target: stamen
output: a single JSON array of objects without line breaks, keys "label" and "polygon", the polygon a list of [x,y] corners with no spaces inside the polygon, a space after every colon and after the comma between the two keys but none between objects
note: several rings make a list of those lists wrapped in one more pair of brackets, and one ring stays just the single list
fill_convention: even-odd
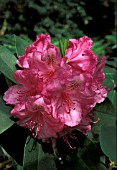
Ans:
[{"label": "stamen", "polygon": [[52,77],[54,73],[55,72],[51,71],[49,73],[45,75],[43,79],[44,83],[47,83]]},{"label": "stamen", "polygon": [[69,137],[72,139],[76,139],[78,138],[74,135],[76,134],[69,134]]},{"label": "stamen", "polygon": [[74,150],[75,148],[76,150],[76,147],[72,147],[66,136],[63,136],[64,143],[65,141],[69,146],[70,148]]},{"label": "stamen", "polygon": [[18,96],[17,100],[20,101],[20,97],[21,98],[25,96],[26,97],[30,95],[33,96],[35,94],[35,90],[34,89],[32,90],[31,88],[30,90],[20,91],[17,92]]},{"label": "stamen", "polygon": [[100,118],[96,118],[98,119],[96,120],[95,121],[96,117],[97,115],[98,117],[98,115],[96,112],[94,116],[92,112],[88,114],[91,118],[91,119],[94,124],[98,122],[99,120],[100,122]]},{"label": "stamen", "polygon": [[52,55],[48,54],[47,59],[46,61],[48,65],[52,65],[56,62],[55,61],[54,55]]},{"label": "stamen", "polygon": [[72,83],[68,85],[68,90],[74,90],[78,88],[79,86],[79,82],[74,81],[73,83],[72,81]]},{"label": "stamen", "polygon": [[57,151],[56,144],[56,139],[54,138],[52,138],[52,146],[54,153],[54,155],[57,155]]},{"label": "stamen", "polygon": [[67,64],[71,61],[67,59],[66,62]]},{"label": "stamen", "polygon": [[20,94],[25,94],[33,90],[30,90],[32,89],[25,91],[21,91],[21,90],[16,93]]},{"label": "stamen", "polygon": [[[64,93],[62,96],[62,103],[64,106],[67,113],[70,114],[70,112],[72,108],[72,107],[75,103],[71,100],[69,96]],[[75,110],[75,107],[73,107],[73,110]]]},{"label": "stamen", "polygon": [[94,124],[98,122],[99,120],[100,122],[100,118],[97,119],[97,120],[93,122]]},{"label": "stamen", "polygon": [[[29,130],[32,132],[32,136],[35,138],[36,138],[40,130],[40,127],[43,125],[41,123],[37,123],[34,121],[33,123],[32,119],[29,123],[26,123],[26,127],[30,129]],[[38,121],[37,120],[37,122],[38,122]]]}]

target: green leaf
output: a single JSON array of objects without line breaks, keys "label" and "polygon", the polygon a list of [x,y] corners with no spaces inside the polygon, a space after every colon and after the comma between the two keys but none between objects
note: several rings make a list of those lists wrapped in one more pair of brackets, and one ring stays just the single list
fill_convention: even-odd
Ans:
[{"label": "green leaf", "polygon": [[116,122],[116,114],[115,109],[111,102],[107,97],[106,99],[103,103],[99,104],[94,108],[93,112],[98,114],[98,116],[100,119],[99,123],[101,123],[101,125],[105,124],[114,125]]},{"label": "green leaf", "polygon": [[100,119],[97,123],[92,125],[92,131],[91,133],[93,134],[93,138],[91,137],[94,141],[95,141],[95,140],[99,142],[99,137],[102,124],[103,125],[111,125],[109,126],[113,125],[112,126],[116,124],[116,114],[115,109],[113,105],[109,99],[107,97],[106,99],[103,103],[99,104],[94,108],[93,113],[97,115],[97,118],[101,118]]},{"label": "green leaf", "polygon": [[113,161],[117,163],[117,158],[116,143],[116,126],[103,126],[101,127],[100,138],[100,143],[102,151]]},{"label": "green leaf", "polygon": [[77,155],[73,154],[72,157],[72,162],[71,160],[70,164],[66,163],[68,164],[66,168],[64,169],[67,170],[90,170],[90,167],[88,166],[87,165],[84,161],[80,156],[79,157],[77,153]]},{"label": "green leaf", "polygon": [[113,79],[110,75],[106,75],[106,77],[102,84],[106,86],[107,89],[112,90],[114,89],[114,83]]},{"label": "green leaf", "polygon": [[60,52],[62,57],[64,57],[64,56],[66,52],[66,50],[68,46],[68,40],[67,39],[63,40],[60,39],[59,42],[59,46]]},{"label": "green leaf", "polygon": [[16,69],[15,65],[16,63],[16,57],[12,54],[13,53],[6,48],[7,47],[1,46],[0,47],[0,70],[6,77],[14,82],[15,82],[13,75]]},{"label": "green leaf", "polygon": [[12,81],[10,80],[6,77],[5,78],[6,82],[8,86],[8,87],[12,86]]},{"label": "green leaf", "polygon": [[[85,137],[84,148],[83,148],[78,151],[77,155],[79,155],[80,159],[82,159],[83,162],[82,163],[84,162],[87,166],[89,170],[105,170],[105,168],[100,162],[100,156],[99,151],[95,143],[93,143],[90,139],[89,141],[88,137]],[[80,170],[80,167],[79,169]],[[81,169],[82,170],[82,167]]]},{"label": "green leaf", "polygon": [[99,61],[101,57],[104,56],[105,56],[105,49],[108,47],[109,43],[105,43],[104,40],[100,40],[94,39],[94,41],[92,49],[94,52],[94,53],[98,55],[98,57]]},{"label": "green leaf", "polygon": [[[0,44],[4,46],[8,49],[14,54],[15,53],[15,49],[14,36],[11,34],[6,34],[4,35],[0,35]],[[1,38],[2,36],[2,40]]]},{"label": "green leaf", "polygon": [[21,38],[15,35],[14,36],[15,41],[16,49],[17,56],[22,56],[24,54],[25,50],[25,49],[29,44],[30,43]]},{"label": "green leaf", "polygon": [[109,67],[106,66],[104,69],[104,72],[106,77],[104,81],[103,80],[103,84],[108,88],[106,89],[110,88],[108,89],[113,90],[115,85],[116,79],[116,72],[117,74],[116,69]]},{"label": "green leaf", "polygon": [[4,101],[2,100],[2,96],[0,96],[0,133],[4,132],[6,130],[11,126],[12,126],[14,122],[9,118],[10,116],[11,107],[5,105]]},{"label": "green leaf", "polygon": [[110,61],[108,60],[106,61],[106,65],[107,64],[116,68],[117,68],[117,58],[113,57],[113,59],[112,57]]},{"label": "green leaf", "polygon": [[64,41],[64,56],[66,52],[66,50],[68,47],[68,40],[66,38]]},{"label": "green leaf", "polygon": [[59,42],[59,46],[60,52],[62,57],[64,57],[64,50],[62,40],[60,38]]},{"label": "green leaf", "polygon": [[110,68],[112,67],[105,66],[104,71],[104,72],[106,76],[110,76],[112,79],[116,79],[116,74],[117,72],[115,68]]},{"label": "green leaf", "polygon": [[116,32],[114,32],[110,35],[106,35],[105,38],[110,42],[113,44],[116,44]]},{"label": "green leaf", "polygon": [[[53,155],[45,153],[44,153],[40,144],[36,143],[36,147],[37,148],[33,149],[32,148],[33,147],[34,143],[34,139],[32,137],[29,142],[29,138],[26,140],[28,141],[25,147],[24,162],[23,170],[39,170],[37,169],[42,170],[57,170],[56,167]],[[31,148],[33,150],[31,152]]]},{"label": "green leaf", "polygon": [[108,92],[108,97],[112,103],[116,111],[117,111],[117,93],[114,89],[113,91]]},{"label": "green leaf", "polygon": [[16,170],[23,170],[23,167],[19,165],[17,165]]}]

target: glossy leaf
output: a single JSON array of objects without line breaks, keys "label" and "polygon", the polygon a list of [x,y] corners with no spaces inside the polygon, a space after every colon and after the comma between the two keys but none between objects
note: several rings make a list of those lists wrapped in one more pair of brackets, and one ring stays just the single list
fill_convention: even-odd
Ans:
[{"label": "glossy leaf", "polygon": [[5,105],[5,103],[2,99],[2,96],[0,96],[0,133],[4,132],[4,131],[10,127],[14,122],[10,119],[10,113],[11,107]]},{"label": "glossy leaf", "polygon": [[117,93],[114,89],[112,92],[111,90],[108,94],[108,97],[112,103],[116,111],[117,111]]},{"label": "glossy leaf", "polygon": [[19,165],[17,165],[16,170],[23,170],[23,167]]},{"label": "glossy leaf", "polygon": [[25,48],[30,44],[28,42],[21,38],[15,35],[14,36],[15,41],[16,49],[17,56],[20,56],[24,54],[25,50]]},{"label": "glossy leaf", "polygon": [[33,148],[34,144],[34,140],[32,137],[29,141],[29,137],[27,140],[27,143],[25,147],[24,162],[23,170],[31,170],[31,169],[35,170],[39,169],[40,170],[56,170],[56,167],[53,155],[49,154],[43,152],[41,145],[37,143],[36,144],[35,148]]},{"label": "glossy leaf", "polygon": [[116,72],[117,74],[116,69],[109,67],[106,66],[104,69],[104,72],[106,77],[104,81],[103,80],[103,84],[107,87],[107,90],[109,88],[111,90],[115,89],[114,88],[115,83],[116,79]]},{"label": "glossy leaf", "polygon": [[113,80],[115,78],[116,80],[116,73],[117,73],[116,69],[106,66],[104,69],[104,72],[106,76],[110,76]]},{"label": "glossy leaf", "polygon": [[[99,104],[95,107],[93,112],[97,114],[97,117],[101,118],[100,119],[99,123],[102,125],[105,124],[114,125],[116,122],[116,112],[114,107],[109,99],[107,98],[103,103]],[[98,122],[97,125],[98,127]]]},{"label": "glossy leaf", "polygon": [[13,53],[6,48],[7,47],[1,46],[0,47],[0,70],[6,77],[14,82],[15,82],[13,75],[15,70],[16,70],[15,63],[16,65],[16,57],[12,54]]},{"label": "glossy leaf", "polygon": [[66,38],[64,41],[64,56],[66,52],[66,50],[68,47],[68,40]]},{"label": "glossy leaf", "polygon": [[61,38],[59,41],[59,47],[61,56],[64,57],[64,49],[63,44]]},{"label": "glossy leaf", "polygon": [[[95,170],[99,169],[100,170],[99,166],[100,168],[100,166],[102,167],[101,163],[100,162],[100,156],[99,151],[95,143],[94,143],[86,137],[85,140],[84,145],[84,149],[83,147],[80,151],[79,149],[78,154],[79,156],[87,166],[89,170]],[[102,170],[104,169],[103,167]]]},{"label": "glossy leaf", "polygon": [[103,152],[113,161],[117,163],[117,157],[116,142],[116,126],[103,126],[101,127],[100,138],[100,144]]},{"label": "glossy leaf", "polygon": [[[111,61],[109,60],[106,61],[107,64],[113,67],[117,68],[117,58],[113,57],[112,59],[111,57]],[[117,48],[117,44],[115,47]],[[114,46],[113,45],[113,47],[114,47]]]},{"label": "glossy leaf", "polygon": [[14,38],[13,34],[7,34],[3,35],[0,35],[0,44],[1,44],[11,51],[14,55],[15,51],[15,47]]},{"label": "glossy leaf", "polygon": [[103,125],[109,125],[111,126],[116,125],[116,112],[114,107],[110,100],[107,98],[104,102],[96,106],[94,110],[93,111],[95,114],[97,118],[96,119],[100,118],[98,119],[100,119],[95,125],[95,123],[92,125],[92,129],[91,134],[89,132],[90,137],[89,138],[94,141],[99,142],[99,139],[101,127]]},{"label": "glossy leaf", "polygon": [[67,160],[66,162],[64,161],[65,166],[64,164],[64,166],[65,168],[63,169],[68,170],[90,170],[90,168],[85,162],[82,158],[77,155],[73,154],[71,158],[70,157],[70,161]]}]

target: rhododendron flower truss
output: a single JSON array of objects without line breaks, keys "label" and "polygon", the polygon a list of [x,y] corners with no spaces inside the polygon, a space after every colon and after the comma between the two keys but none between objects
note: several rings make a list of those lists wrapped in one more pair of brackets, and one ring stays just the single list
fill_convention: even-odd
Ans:
[{"label": "rhododendron flower truss", "polygon": [[42,34],[36,37],[36,41],[27,47],[23,56],[19,56],[17,63],[22,69],[18,70],[14,73],[14,77],[18,84],[11,87],[6,91],[4,95],[4,99],[6,103],[15,106],[11,112],[12,115],[18,118],[17,124],[25,128],[29,128],[35,138],[42,139],[43,142],[49,138],[55,138],[63,136],[75,129],[79,129],[81,131],[86,134],[91,130],[91,121],[92,123],[91,113],[93,117],[92,111],[96,104],[104,101],[107,96],[107,92],[106,87],[102,83],[105,78],[103,70],[105,65],[105,57],[102,57],[101,61],[98,64],[98,58],[91,49],[92,45],[92,41],[89,37],[85,36],[78,40],[74,39],[70,39],[68,42],[68,47],[66,50],[65,56],[62,58],[60,54],[59,49],[51,43],[50,36],[47,34]]}]

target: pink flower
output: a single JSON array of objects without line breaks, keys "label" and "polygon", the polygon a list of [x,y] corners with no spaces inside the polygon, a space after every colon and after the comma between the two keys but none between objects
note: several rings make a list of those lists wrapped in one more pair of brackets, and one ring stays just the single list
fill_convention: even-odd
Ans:
[{"label": "pink flower", "polygon": [[17,63],[20,67],[30,69],[34,69],[34,68],[45,71],[47,68],[47,73],[49,69],[50,70],[53,71],[54,67],[57,67],[57,65],[59,66],[62,59],[61,59],[58,48],[50,43],[50,36],[47,34],[42,34],[39,36],[37,36],[36,41],[31,44],[33,45],[30,45],[26,48],[25,53],[23,56],[19,56]]},{"label": "pink flower", "polygon": [[[51,109],[49,105],[48,106],[44,103],[42,95],[40,91],[42,87],[41,85],[41,81],[42,80],[38,79],[38,83],[35,79],[36,78],[33,74],[33,77],[29,77],[31,76],[29,71],[25,70],[19,70],[15,72],[15,77],[17,77],[18,82],[22,83],[22,86],[16,85],[13,86],[8,89],[9,90],[5,92],[4,99],[8,105],[9,104],[16,106],[14,108],[10,113],[20,119],[17,122],[17,124],[23,127],[29,128],[32,132],[33,135],[39,139],[46,139],[50,137],[57,137],[57,132],[58,132],[62,129],[64,125],[59,119],[55,119],[52,115],[51,113]],[[37,86],[35,86],[35,82],[37,83]],[[21,76],[20,74],[21,72]],[[25,82],[24,80],[25,78]],[[30,87],[29,85],[30,83]]]},{"label": "pink flower", "polygon": [[88,71],[88,72],[93,70],[93,69],[97,63],[97,57],[93,52],[91,49],[92,45],[92,40],[86,36],[83,37],[78,40],[74,39],[69,40],[68,44],[68,48],[65,55],[65,59],[66,63],[67,63],[72,66],[72,68],[78,71]]},{"label": "pink flower", "polygon": [[46,49],[48,45],[49,43],[50,45],[50,36],[47,34],[39,34],[41,35],[37,36],[36,41],[31,44],[33,45],[29,45],[25,50],[25,54],[23,56],[19,56],[18,61],[17,59],[17,63],[20,67],[25,68],[29,68],[29,65],[28,60],[32,59],[33,61],[33,53],[38,51],[38,53],[41,53],[46,50]]},{"label": "pink flower", "polygon": [[11,112],[12,115],[14,115],[19,118],[19,121],[17,121],[17,124],[23,127],[29,128],[32,132],[33,136],[39,138],[37,139],[42,139],[44,140],[51,137],[57,137],[57,132],[58,132],[63,128],[64,124],[59,121],[61,120],[53,118],[50,111],[48,106],[44,103],[43,98],[37,95],[38,96],[33,96],[29,97],[27,101],[24,103],[17,104],[13,110]]},{"label": "pink flower", "polygon": [[101,84],[105,78],[103,70],[105,65],[105,59],[103,56],[99,64],[96,56],[91,49],[92,45],[92,40],[86,36],[83,37],[78,40],[74,39],[69,40],[69,46],[63,59],[59,53],[59,49],[55,46],[51,44],[50,40],[50,36],[47,34],[42,34],[37,37],[36,41],[27,47],[24,55],[18,58],[17,63],[24,70],[18,70],[14,73],[14,77],[18,84],[11,87],[6,91],[4,95],[4,99],[6,103],[14,106],[13,111],[12,109],[11,114],[15,116],[19,119],[16,123],[23,127],[29,128],[32,132],[33,136],[44,141],[49,138],[53,137],[56,138],[64,135],[71,132],[72,130],[77,129],[81,131],[86,134],[91,130],[91,118],[90,113],[93,109],[97,103],[102,103],[107,96],[107,92],[106,87]]},{"label": "pink flower", "polygon": [[65,74],[63,71],[63,75],[60,76],[52,81],[51,82],[46,88],[46,94],[44,94],[46,99],[48,98],[48,101],[50,98],[50,101],[52,109],[52,113],[53,117],[58,118],[66,125],[71,126],[71,127],[74,126],[78,125],[81,120],[82,116],[82,110],[78,101],[78,97],[77,97],[76,93],[79,89],[82,92],[84,88],[84,81],[82,77],[82,75],[76,75],[76,77],[71,74]]},{"label": "pink flower", "polygon": [[97,66],[94,72],[93,77],[92,89],[94,90],[96,94],[95,97],[96,103],[100,103],[104,101],[107,96],[107,92],[106,87],[101,84],[104,80],[105,79],[105,75],[103,71],[105,65],[106,59],[107,58],[103,57],[102,58],[100,62]]},{"label": "pink flower", "polygon": [[7,104],[16,105],[23,102],[26,102],[27,100],[30,96],[41,95],[42,85],[42,79],[39,79],[36,75],[31,72],[27,70],[17,70],[14,74],[14,76],[16,80],[19,84],[22,84],[20,85],[14,85],[9,88],[5,93],[4,96],[4,100],[5,100]]}]

